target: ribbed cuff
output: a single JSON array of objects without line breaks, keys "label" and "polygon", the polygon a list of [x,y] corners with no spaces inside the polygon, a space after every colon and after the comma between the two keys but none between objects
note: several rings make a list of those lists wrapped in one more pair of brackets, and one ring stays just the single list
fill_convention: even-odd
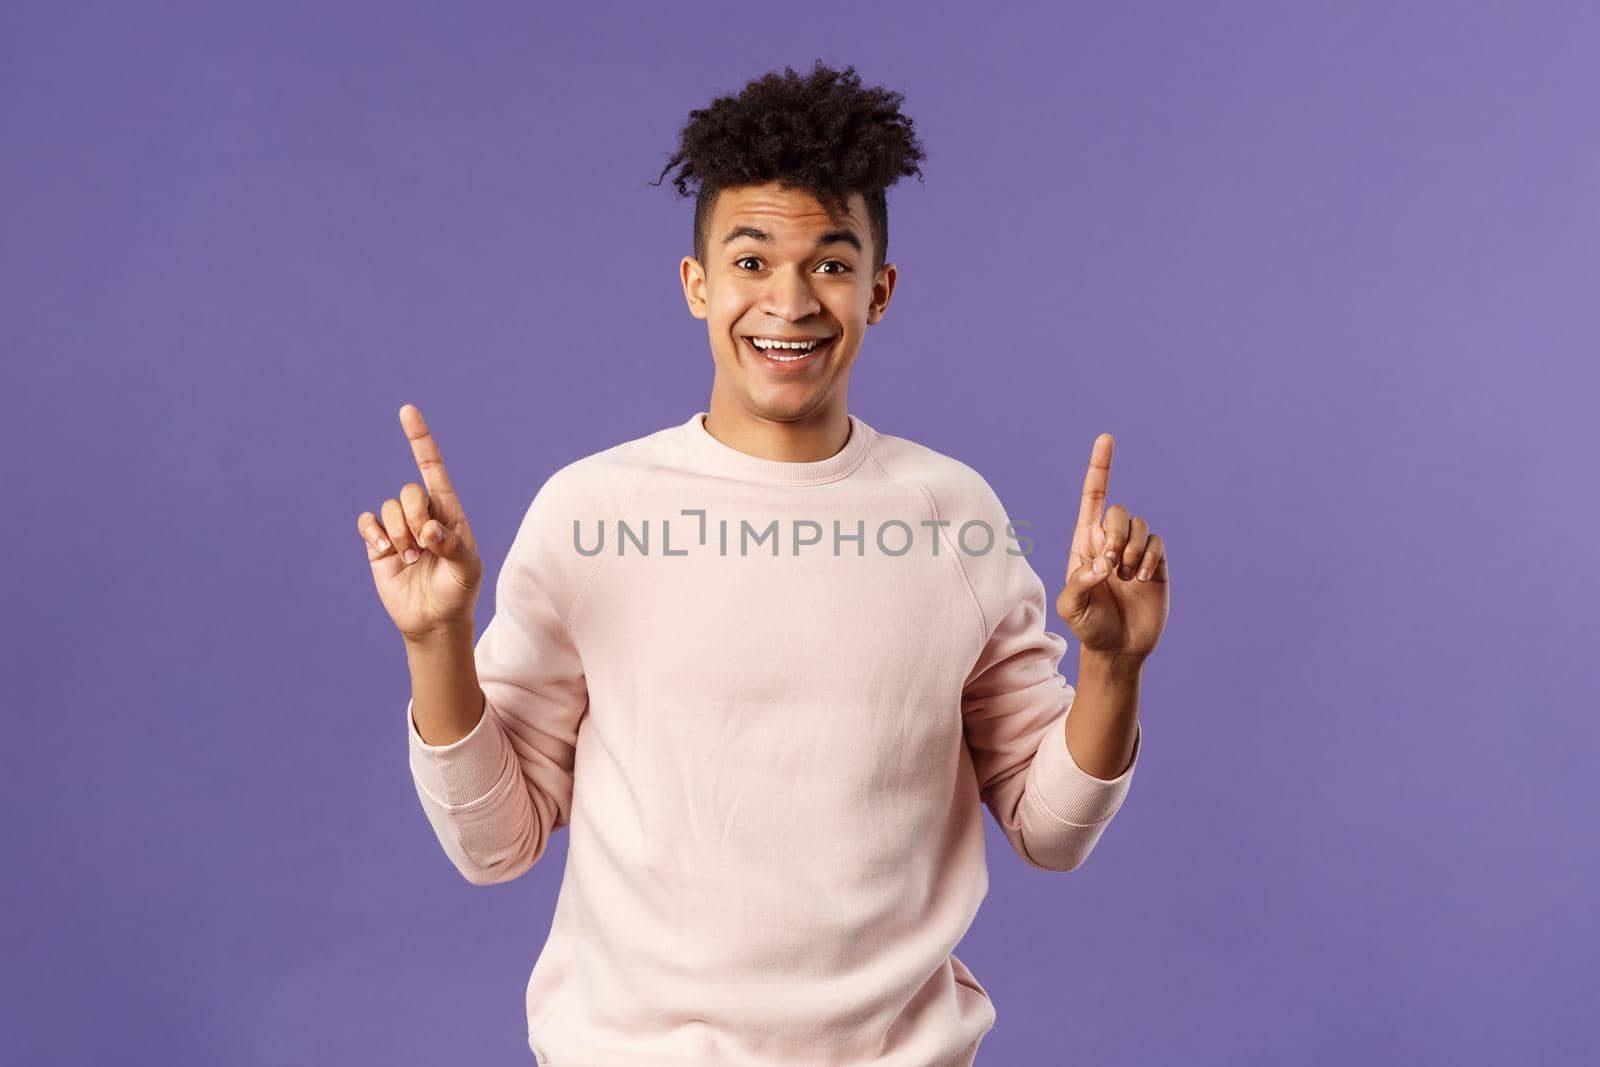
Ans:
[{"label": "ribbed cuff", "polygon": [[1128,792],[1139,755],[1142,733],[1142,721],[1137,724],[1133,751],[1129,764],[1119,777],[1108,780],[1091,775],[1075,763],[1066,744],[1064,715],[1050,724],[1028,772],[1027,794],[1059,821],[1084,826],[1105,822],[1115,815]]},{"label": "ribbed cuff", "polygon": [[469,806],[485,798],[514,767],[514,754],[504,731],[499,724],[492,707],[486,704],[478,722],[466,736],[446,745],[429,745],[421,739],[412,716],[412,700],[408,700],[406,711],[410,768],[418,786],[441,805],[454,808]]}]

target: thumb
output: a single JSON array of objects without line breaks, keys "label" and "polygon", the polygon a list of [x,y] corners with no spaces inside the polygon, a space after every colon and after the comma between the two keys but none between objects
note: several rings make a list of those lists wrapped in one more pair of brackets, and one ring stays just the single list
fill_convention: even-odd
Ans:
[{"label": "thumb", "polygon": [[1110,568],[1106,559],[1103,555],[1085,563],[1069,575],[1065,591],[1065,608],[1069,611],[1075,613],[1082,608],[1091,589],[1107,580],[1110,574]]},{"label": "thumb", "polygon": [[454,560],[462,555],[463,542],[459,534],[436,520],[431,520],[423,526],[421,533],[424,545],[435,554],[447,560]]}]

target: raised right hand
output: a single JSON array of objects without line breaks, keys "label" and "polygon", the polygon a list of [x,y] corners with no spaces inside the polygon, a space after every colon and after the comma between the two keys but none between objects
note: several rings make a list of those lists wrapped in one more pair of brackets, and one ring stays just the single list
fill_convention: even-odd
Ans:
[{"label": "raised right hand", "polygon": [[460,628],[472,633],[475,606],[484,570],[467,520],[447,474],[437,446],[418,407],[406,403],[398,413],[427,489],[412,481],[401,488],[399,499],[391,498],[381,504],[382,524],[369,510],[358,517],[358,528],[367,545],[374,581],[382,603],[402,635],[409,640],[421,640]]}]

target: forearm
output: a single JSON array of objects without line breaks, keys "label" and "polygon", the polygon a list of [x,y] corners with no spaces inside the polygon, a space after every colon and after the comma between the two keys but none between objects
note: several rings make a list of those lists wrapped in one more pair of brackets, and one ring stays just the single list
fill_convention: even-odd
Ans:
[{"label": "forearm", "polygon": [[1066,721],[1066,737],[1068,750],[1074,762],[1088,774],[1106,780],[1119,777],[1131,762],[1138,721],[1138,707],[1143,659],[1127,660],[1079,649],[1079,671],[1071,710]]},{"label": "forearm", "polygon": [[467,736],[477,724],[485,709],[485,697],[479,683],[474,655],[473,633],[470,628],[462,628],[425,639],[407,639],[405,645],[412,683],[412,714],[419,736],[428,745],[447,745]]}]

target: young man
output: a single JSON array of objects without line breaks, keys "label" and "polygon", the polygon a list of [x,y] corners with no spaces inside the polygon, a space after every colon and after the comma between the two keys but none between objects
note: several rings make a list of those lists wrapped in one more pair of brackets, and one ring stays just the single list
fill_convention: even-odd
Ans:
[{"label": "young man", "polygon": [[424,479],[360,520],[382,600],[405,637],[414,689],[407,711],[411,770],[422,807],[451,863],[474,885],[509,881],[536,864],[557,828],[570,825],[569,853],[548,939],[526,986],[529,1043],[540,1063],[559,1066],[876,1064],[900,1067],[970,1064],[997,1015],[982,985],[953,953],[988,889],[981,801],[1019,856],[1040,871],[1070,872],[1085,860],[1126,796],[1139,752],[1138,678],[1167,618],[1167,568],[1161,538],[1120,505],[1103,512],[1112,438],[1095,439],[1058,611],[1081,643],[1076,689],[1056,671],[1067,641],[1046,629],[1045,586],[1024,558],[1000,501],[977,471],[939,452],[875,429],[847,410],[847,383],[867,327],[881,321],[895,286],[883,190],[923,157],[895,95],[819,65],[807,76],[769,75],[691,115],[674,165],[699,181],[693,255],[682,260],[681,281],[691,314],[706,322],[715,369],[708,412],[562,466],[535,494],[497,580],[495,614],[474,647],[471,616],[482,571],[470,529],[419,411],[400,411]]}]

